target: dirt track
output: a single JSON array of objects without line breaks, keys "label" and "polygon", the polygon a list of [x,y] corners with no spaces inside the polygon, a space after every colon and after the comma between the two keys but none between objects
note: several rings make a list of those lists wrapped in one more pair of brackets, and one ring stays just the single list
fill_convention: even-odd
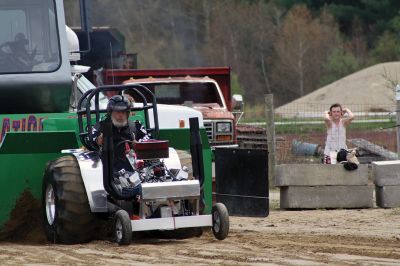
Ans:
[{"label": "dirt track", "polygon": [[186,265],[190,263],[207,264],[269,264],[299,265],[322,264],[327,263],[341,265],[368,264],[398,265],[400,261],[400,209],[372,209],[368,210],[337,210],[297,211],[272,211],[268,218],[247,218],[231,217],[231,232],[229,237],[223,241],[215,240],[211,233],[205,233],[202,237],[184,240],[135,239],[129,247],[119,247],[114,243],[106,241],[95,241],[84,245],[64,246],[45,243],[41,240],[29,240],[9,242],[0,242],[0,260],[2,265],[28,264],[53,265],[92,265],[129,264],[133,265],[148,264],[177,264]]}]

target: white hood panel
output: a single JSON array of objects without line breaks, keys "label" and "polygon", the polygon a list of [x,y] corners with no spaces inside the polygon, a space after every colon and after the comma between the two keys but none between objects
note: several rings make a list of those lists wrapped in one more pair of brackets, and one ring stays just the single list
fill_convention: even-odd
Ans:
[{"label": "white hood panel", "polygon": [[[200,128],[204,128],[202,113],[191,108],[183,106],[167,105],[161,104],[157,104],[158,117],[159,123],[159,128],[161,129],[176,128],[180,128],[179,121],[183,119],[185,121],[184,128],[189,128],[189,118],[194,117],[199,117],[199,124]],[[150,123],[151,127],[154,127],[153,111],[151,108],[149,111]]]}]

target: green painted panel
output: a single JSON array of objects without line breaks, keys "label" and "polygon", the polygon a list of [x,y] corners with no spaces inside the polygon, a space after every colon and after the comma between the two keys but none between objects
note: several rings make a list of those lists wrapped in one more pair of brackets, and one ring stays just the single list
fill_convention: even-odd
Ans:
[{"label": "green painted panel", "polygon": [[71,131],[66,131],[52,132],[13,132],[7,133],[0,147],[0,154],[28,153],[32,154],[37,153],[59,153],[63,149],[74,148],[78,148],[78,144],[75,132]]},{"label": "green painted panel", "polygon": [[74,131],[77,135],[78,131],[78,122],[77,118],[51,118],[43,120],[43,131],[58,131],[62,130],[67,131]]},{"label": "green painted panel", "polygon": [[45,168],[47,162],[63,155],[59,152],[63,149],[72,148],[77,148],[78,146],[75,132],[71,131],[62,131],[58,132],[15,132],[7,133],[0,147],[0,186],[1,190],[0,197],[0,229],[8,219],[18,199],[24,190],[29,190],[35,198],[39,199],[41,195],[42,178]]},{"label": "green painted panel", "polygon": [[68,113],[56,113],[52,114],[44,113],[42,114],[15,114],[9,115],[11,114],[0,115],[0,143],[5,136],[6,132],[37,132],[43,130],[43,122],[47,119],[56,118],[60,118],[74,120],[74,114]]},{"label": "green painted panel", "polygon": [[[0,114],[0,142],[4,137],[7,132],[13,132],[50,131],[69,130],[73,130],[78,132],[78,128],[77,117],[76,113],[43,113],[41,114]],[[129,118],[132,120],[140,120],[143,124],[144,116],[142,110]]]},{"label": "green painted panel", "polygon": [[[18,198],[22,193],[26,189],[30,190],[34,197],[39,199],[41,195],[41,186],[43,173],[47,162],[63,155],[58,152],[62,149],[71,148],[77,148],[79,144],[77,137],[77,119],[75,114],[69,113],[59,113],[57,114],[26,114],[0,115],[0,141],[6,136],[0,147],[0,185],[1,189],[0,198],[0,230],[4,225],[4,223],[8,220]],[[205,175],[205,181],[204,188],[206,203],[206,212],[210,213],[212,202],[212,185],[211,152],[206,134],[203,128],[201,134],[203,145],[203,155]],[[171,147],[178,149],[190,150],[190,146],[189,129],[164,129],[160,131],[160,139],[169,139]],[[139,113],[138,116],[132,117],[132,119],[141,118]],[[13,133],[5,134],[10,131],[15,133]]]},{"label": "green painted panel", "polygon": [[212,205],[212,167],[211,154],[211,150],[209,149],[203,149],[204,172],[205,174],[204,190],[205,200],[206,204],[205,213],[211,213]]},{"label": "green painted panel", "polygon": [[1,168],[0,185],[1,190],[0,197],[0,229],[3,227],[5,222],[9,220],[10,215],[15,206],[16,202],[23,192],[25,190],[29,190],[35,198],[40,199],[41,193],[42,179],[44,172],[46,163],[51,160],[59,157],[63,154],[58,153],[50,154],[45,153],[41,154],[35,153],[37,154],[0,154],[0,170]]},{"label": "green painted panel", "polygon": [[[207,136],[204,128],[200,129],[200,133],[202,141],[203,151],[203,158],[205,178],[204,185],[204,193],[206,204],[205,213],[211,213],[212,203],[212,153],[209,144]],[[169,140],[170,147],[177,149],[186,150],[190,150],[190,129],[164,129],[160,130],[160,134],[159,139],[165,140]]]}]

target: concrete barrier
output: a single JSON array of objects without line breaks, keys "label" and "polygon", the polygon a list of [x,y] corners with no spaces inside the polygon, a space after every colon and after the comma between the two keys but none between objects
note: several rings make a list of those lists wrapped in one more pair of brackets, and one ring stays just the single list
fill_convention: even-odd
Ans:
[{"label": "concrete barrier", "polygon": [[391,161],[381,161],[372,163],[373,175],[374,179],[376,195],[376,202],[377,206],[384,208],[391,208],[400,207],[400,160],[395,160]]},{"label": "concrete barrier", "polygon": [[293,164],[289,165],[280,165],[276,167],[275,186],[280,187],[280,207],[284,209],[307,209],[330,208],[369,208],[373,207],[373,186],[368,185],[368,180],[372,178],[370,168],[366,165],[359,165],[358,169],[354,171],[348,171],[344,169],[343,165],[303,164]]},{"label": "concrete barrier", "polygon": [[393,208],[400,207],[400,186],[383,186],[381,187],[377,186],[375,187],[376,195],[376,205],[382,208]]},{"label": "concrete barrier", "polygon": [[343,165],[337,164],[333,165],[315,164],[288,164],[286,165],[280,165],[276,166],[275,182],[274,183],[276,187],[289,186],[313,186],[356,185],[367,185],[370,177],[370,171],[367,165],[359,165],[358,170],[350,171],[344,169]]},{"label": "concrete barrier", "polygon": [[373,186],[314,186],[316,187],[308,186],[288,186],[286,187],[281,187],[280,192],[280,207],[284,209],[310,209],[333,208],[373,208]]}]

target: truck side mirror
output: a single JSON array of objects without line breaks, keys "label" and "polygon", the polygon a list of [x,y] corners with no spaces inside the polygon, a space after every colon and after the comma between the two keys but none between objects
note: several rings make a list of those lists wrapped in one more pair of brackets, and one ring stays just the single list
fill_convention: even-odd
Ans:
[{"label": "truck side mirror", "polygon": [[238,94],[234,94],[232,97],[232,102],[231,100],[232,105],[231,103],[232,110],[239,111],[243,111],[243,104],[244,106],[243,100],[243,96]]}]

